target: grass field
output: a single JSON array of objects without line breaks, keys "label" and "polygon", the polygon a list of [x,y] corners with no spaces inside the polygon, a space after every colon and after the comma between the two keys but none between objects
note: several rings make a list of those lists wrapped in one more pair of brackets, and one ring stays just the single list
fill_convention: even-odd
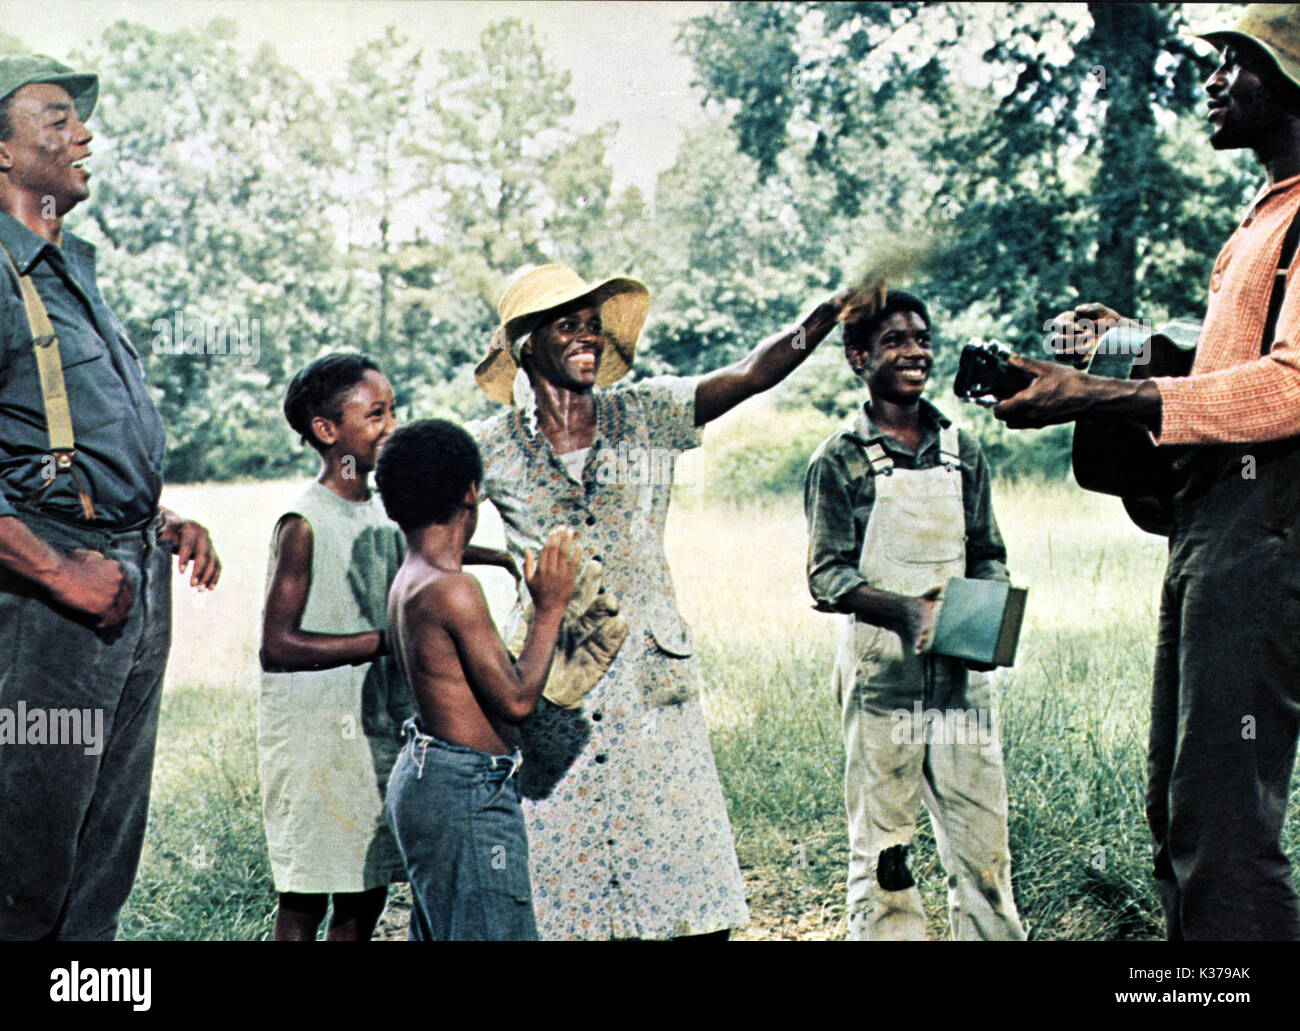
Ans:
[{"label": "grass field", "polygon": [[[1117,503],[1067,486],[999,485],[994,496],[1016,583],[1031,588],[1027,621],[1016,668],[1000,678],[1016,897],[1032,937],[1042,939],[1150,938],[1160,935],[1142,807],[1147,693],[1164,542],[1130,527]],[[804,581],[805,530],[798,497],[739,507],[713,503],[704,489],[682,489],[669,524],[668,548],[682,610],[696,629],[705,702],[750,900],[752,922],[739,938],[838,938],[844,934],[843,888],[847,848],[842,799],[842,746],[829,682],[836,618],[812,612]],[[268,936],[274,901],[261,826],[255,763],[256,638],[269,536],[274,517],[300,488],[293,482],[169,488],[163,502],[209,525],[227,567],[219,591],[203,596],[177,591],[175,640],[161,729],[152,818],[139,880],[124,918],[124,938],[255,938]],[[944,880],[927,827],[921,834],[914,864],[936,938],[946,933]],[[485,570],[483,580],[496,607],[510,595],[507,575]],[[501,541],[496,515],[486,511],[478,542]],[[400,905],[385,923],[389,935],[400,936]]]}]

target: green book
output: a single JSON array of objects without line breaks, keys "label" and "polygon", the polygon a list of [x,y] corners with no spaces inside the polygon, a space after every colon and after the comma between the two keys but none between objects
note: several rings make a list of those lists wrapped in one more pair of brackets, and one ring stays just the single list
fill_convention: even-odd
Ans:
[{"label": "green book", "polygon": [[947,584],[940,602],[933,640],[929,650],[936,654],[1001,666],[1011,666],[1014,662],[1027,596],[1027,589],[1014,587],[1005,582],[953,577]]}]

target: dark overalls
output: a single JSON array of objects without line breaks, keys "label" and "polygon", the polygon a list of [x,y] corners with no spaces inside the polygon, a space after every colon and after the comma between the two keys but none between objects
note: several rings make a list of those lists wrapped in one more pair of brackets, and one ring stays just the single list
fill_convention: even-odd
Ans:
[{"label": "dark overalls", "polygon": [[1179,479],[1157,640],[1148,769],[1147,813],[1155,841],[1155,873],[1170,939],[1300,939],[1300,907],[1280,841],[1300,725],[1300,478],[1300,437],[1247,445],[1197,446],[1175,464]]}]

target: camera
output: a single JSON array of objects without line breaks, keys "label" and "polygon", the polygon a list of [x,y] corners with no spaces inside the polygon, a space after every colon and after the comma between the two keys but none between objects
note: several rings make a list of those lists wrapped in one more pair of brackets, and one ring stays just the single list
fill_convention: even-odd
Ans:
[{"label": "camera", "polygon": [[1032,375],[1009,363],[1010,350],[998,342],[970,343],[962,348],[953,392],[962,400],[986,406],[990,406],[1019,392],[1032,382]]}]

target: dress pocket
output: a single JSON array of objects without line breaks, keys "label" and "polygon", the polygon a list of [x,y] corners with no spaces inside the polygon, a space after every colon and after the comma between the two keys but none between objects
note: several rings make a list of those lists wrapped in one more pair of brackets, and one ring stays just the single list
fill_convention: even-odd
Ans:
[{"label": "dress pocket", "polygon": [[646,631],[645,642],[648,647],[643,653],[644,668],[640,673],[643,700],[646,706],[653,708],[683,703],[697,697],[699,692],[693,664],[689,661],[694,649],[688,629],[684,623],[682,636],[664,635],[667,645],[650,630]]},{"label": "dress pocket", "polygon": [[673,658],[687,658],[693,655],[694,645],[693,633],[689,625],[677,613],[672,613],[670,618],[666,615],[652,621],[648,631],[654,644],[660,651]]}]

